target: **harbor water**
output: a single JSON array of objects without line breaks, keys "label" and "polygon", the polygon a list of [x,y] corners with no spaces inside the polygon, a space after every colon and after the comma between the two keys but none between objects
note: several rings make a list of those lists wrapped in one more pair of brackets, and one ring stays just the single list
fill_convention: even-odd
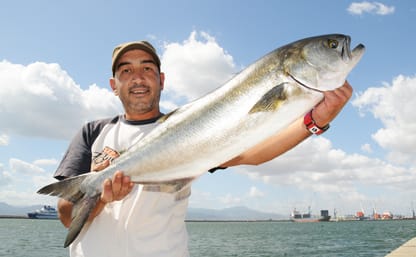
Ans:
[{"label": "harbor water", "polygon": [[[191,257],[214,257],[241,256],[248,257],[297,256],[335,256],[355,256],[384,256],[410,239],[416,236],[416,220],[393,220],[391,221],[362,221],[340,222],[301,223],[283,222],[187,222],[189,237],[189,249]],[[68,250],[62,247],[67,230],[56,220],[10,219],[0,219],[0,256],[21,257],[43,257],[47,256],[56,257],[68,257]]]}]

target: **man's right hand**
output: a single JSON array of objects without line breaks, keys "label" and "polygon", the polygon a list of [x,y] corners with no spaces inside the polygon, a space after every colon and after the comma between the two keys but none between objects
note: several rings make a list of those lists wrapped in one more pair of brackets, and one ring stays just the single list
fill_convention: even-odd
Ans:
[{"label": "man's right hand", "polygon": [[103,187],[100,199],[103,203],[109,203],[115,201],[121,200],[130,193],[134,186],[134,185],[133,181],[132,183],[129,176],[124,176],[124,174],[120,171],[116,171],[112,178],[113,179],[106,179],[103,184]]}]

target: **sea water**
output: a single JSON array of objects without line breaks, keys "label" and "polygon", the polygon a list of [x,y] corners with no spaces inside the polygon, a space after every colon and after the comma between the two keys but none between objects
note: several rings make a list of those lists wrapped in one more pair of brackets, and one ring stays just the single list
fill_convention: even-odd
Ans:
[{"label": "sea water", "polygon": [[[278,222],[187,222],[189,237],[189,249],[191,257],[216,257],[241,256],[248,257],[298,256],[319,257],[326,256],[333,257],[384,256],[410,239],[416,236],[416,220],[401,220],[399,221],[363,221],[306,223]],[[68,250],[62,247],[67,230],[56,220],[8,219],[0,219],[0,256],[21,257],[69,257]]]}]

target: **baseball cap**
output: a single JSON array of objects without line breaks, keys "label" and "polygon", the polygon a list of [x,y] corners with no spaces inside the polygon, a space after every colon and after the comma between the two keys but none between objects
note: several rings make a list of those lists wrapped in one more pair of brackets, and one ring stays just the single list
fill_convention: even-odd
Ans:
[{"label": "baseball cap", "polygon": [[114,77],[115,71],[115,66],[119,58],[126,52],[130,50],[137,49],[145,51],[151,55],[156,63],[160,72],[160,67],[161,63],[159,58],[154,47],[148,42],[146,41],[132,41],[134,42],[129,42],[123,43],[115,47],[113,51],[112,58],[112,72]]}]

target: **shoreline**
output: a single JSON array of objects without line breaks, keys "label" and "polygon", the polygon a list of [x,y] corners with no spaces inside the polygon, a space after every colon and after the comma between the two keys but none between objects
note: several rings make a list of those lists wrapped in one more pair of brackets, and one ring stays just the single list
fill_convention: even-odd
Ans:
[{"label": "shoreline", "polygon": [[[271,219],[258,220],[252,219],[254,220],[246,219],[211,219],[213,220],[207,219],[186,219],[185,222],[294,222],[293,221],[289,219],[275,219],[277,220]],[[313,222],[316,223],[322,223],[351,222],[372,221],[382,222],[385,221],[395,221],[412,220],[416,220],[412,218],[404,218],[402,219],[398,219],[376,220],[336,220]],[[0,219],[40,219],[38,218],[29,218],[28,216],[24,215],[0,215]],[[295,222],[293,223],[303,223],[301,222]],[[58,220],[56,219],[51,219],[54,220]]]},{"label": "shoreline", "polygon": [[21,215],[0,215],[0,219],[30,219],[27,216]]}]

